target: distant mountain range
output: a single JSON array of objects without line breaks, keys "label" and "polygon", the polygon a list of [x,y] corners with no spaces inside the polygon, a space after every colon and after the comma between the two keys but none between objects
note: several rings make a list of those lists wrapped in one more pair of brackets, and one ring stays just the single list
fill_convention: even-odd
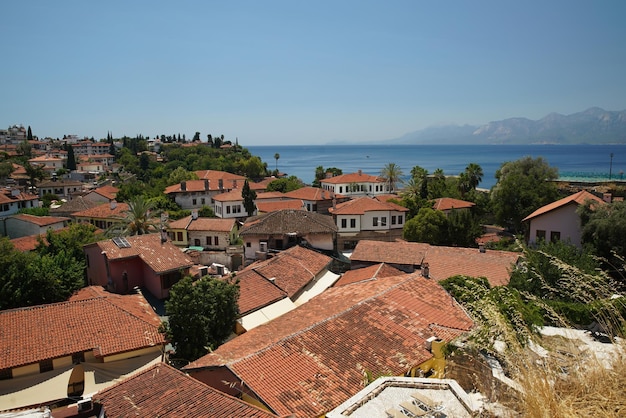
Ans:
[{"label": "distant mountain range", "polygon": [[521,117],[511,118],[493,122],[480,126],[465,125],[461,126],[456,125],[434,126],[406,134],[399,138],[392,139],[395,143],[402,144],[550,144],[626,144],[626,110],[620,111],[607,111],[597,107],[593,107],[582,112],[566,115],[552,113],[539,120],[532,120]]}]

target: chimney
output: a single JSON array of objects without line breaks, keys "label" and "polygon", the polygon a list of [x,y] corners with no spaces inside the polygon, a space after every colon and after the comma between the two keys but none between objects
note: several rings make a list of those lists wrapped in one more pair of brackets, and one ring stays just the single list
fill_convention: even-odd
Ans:
[{"label": "chimney", "polygon": [[421,267],[421,273],[423,277],[428,278],[430,277],[429,266],[430,265],[426,262],[424,262]]},{"label": "chimney", "polygon": [[358,175],[361,176],[362,175],[362,171],[360,168],[358,171]]},{"label": "chimney", "polygon": [[161,233],[161,242],[162,244],[166,242],[167,242],[168,238],[167,230],[164,228],[162,228]]},{"label": "chimney", "polygon": [[223,179],[219,179],[218,182],[218,186],[221,191],[223,188]]},{"label": "chimney", "polygon": [[197,209],[193,209],[191,214],[192,216],[192,220],[197,220],[198,218],[198,211]]},{"label": "chimney", "polygon": [[181,191],[186,191],[186,181],[182,181],[180,185],[181,189]]},{"label": "chimney", "polygon": [[232,188],[235,189],[237,188],[237,182],[236,180],[232,180]]},{"label": "chimney", "polygon": [[117,204],[116,200],[111,200],[110,203],[110,210],[115,210],[117,206]]},{"label": "chimney", "polygon": [[209,181],[208,179],[204,179],[204,190],[207,191],[209,190]]},{"label": "chimney", "polygon": [[481,253],[485,253],[486,251],[485,244],[483,243],[479,243],[479,252]]}]

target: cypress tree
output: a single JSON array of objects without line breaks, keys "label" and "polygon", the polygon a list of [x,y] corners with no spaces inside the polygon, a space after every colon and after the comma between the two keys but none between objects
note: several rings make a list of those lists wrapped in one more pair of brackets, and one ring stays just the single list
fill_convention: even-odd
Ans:
[{"label": "cypress tree", "polygon": [[73,171],[77,169],[76,161],[75,156],[73,149],[73,145],[72,147],[69,143],[67,149],[68,154],[67,163],[67,169],[71,171]]}]

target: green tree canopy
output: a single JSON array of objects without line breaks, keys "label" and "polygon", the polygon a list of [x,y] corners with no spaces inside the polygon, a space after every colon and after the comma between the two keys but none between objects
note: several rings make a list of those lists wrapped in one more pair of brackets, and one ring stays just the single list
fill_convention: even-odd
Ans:
[{"label": "green tree canopy", "polygon": [[248,180],[245,180],[242,190],[242,194],[243,202],[244,207],[248,216],[253,216],[256,209],[255,200],[257,196],[255,191],[250,189],[249,185]]},{"label": "green tree canopy", "polygon": [[557,200],[559,196],[557,185],[552,181],[558,179],[558,170],[550,165],[542,158],[525,157],[515,161],[503,163],[496,173],[497,182],[491,192],[492,206],[496,220],[500,225],[510,228],[515,232],[522,232],[522,220],[538,208]]},{"label": "green tree canopy", "polygon": [[191,277],[185,277],[171,288],[169,299],[165,304],[168,317],[167,334],[172,340],[178,358],[192,361],[204,355],[210,350],[214,349],[223,343],[234,330],[236,319],[239,313],[237,302],[239,295],[239,288],[237,284],[227,281],[206,276],[200,279],[194,283]]},{"label": "green tree canopy", "polygon": [[267,191],[275,191],[285,193],[295,190],[303,187],[302,181],[298,177],[294,176],[290,176],[286,178],[281,178],[274,180],[267,185]]},{"label": "green tree canopy", "polygon": [[402,182],[403,173],[401,169],[397,164],[393,163],[387,163],[381,171],[381,176],[385,181],[387,183],[389,192],[391,193],[395,192],[398,184]]},{"label": "green tree canopy", "polygon": [[417,214],[405,223],[403,234],[408,241],[428,243],[434,245],[441,245],[447,243],[447,236],[448,220],[443,212],[434,210],[430,208],[421,208]]},{"label": "green tree canopy", "polygon": [[586,248],[594,254],[603,258],[613,265],[612,269],[619,268],[623,270],[624,259],[626,258],[626,202],[615,202],[607,205],[594,205],[586,204],[580,207],[579,211],[583,225],[582,236],[582,240]]}]

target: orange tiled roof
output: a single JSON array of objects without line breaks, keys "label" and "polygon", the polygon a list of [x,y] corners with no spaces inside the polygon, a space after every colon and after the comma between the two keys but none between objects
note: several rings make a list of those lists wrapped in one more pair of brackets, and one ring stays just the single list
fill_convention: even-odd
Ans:
[{"label": "orange tiled roof", "polygon": [[13,245],[18,251],[25,252],[32,251],[36,248],[39,243],[40,236],[45,241],[45,234],[38,234],[16,238],[10,240]]},{"label": "orange tiled roof", "polygon": [[391,200],[401,200],[401,198],[399,195],[395,194],[381,194],[383,195],[378,195],[374,196],[375,199],[380,201],[383,202],[388,202]]},{"label": "orange tiled roof", "polygon": [[509,284],[511,271],[513,267],[519,260],[521,253],[505,251],[487,250],[482,254],[477,248],[446,247],[432,246],[427,251],[424,261],[428,263],[431,277],[436,280],[444,280],[455,275],[463,275],[473,277],[483,277],[487,278],[491,286],[499,286]]},{"label": "orange tiled roof", "polygon": [[117,203],[113,205],[109,203],[104,203],[97,206],[80,211],[72,213],[72,217],[91,218],[98,218],[103,219],[107,218],[124,219],[126,216],[126,212],[128,212],[129,208],[128,204],[124,203]]},{"label": "orange tiled roof", "polygon": [[106,198],[110,200],[114,200],[119,190],[119,189],[113,186],[107,185],[105,186],[99,187],[94,190],[94,192],[95,192]]},{"label": "orange tiled roof", "polygon": [[283,209],[252,217],[247,219],[240,231],[240,236],[251,235],[268,235],[294,233],[298,234],[315,233],[327,234],[336,232],[337,228],[331,216],[323,215],[307,211],[288,209]]},{"label": "orange tiled roof", "polygon": [[354,261],[362,261],[380,263],[382,262],[394,264],[411,265],[421,265],[424,258],[430,246],[429,244],[402,241],[390,242],[385,242],[369,240],[360,240],[349,258]]},{"label": "orange tiled roof", "polygon": [[223,202],[243,201],[242,193],[242,189],[240,188],[238,189],[234,189],[230,191],[213,196],[213,200]]},{"label": "orange tiled roof", "polygon": [[383,202],[371,197],[360,197],[358,198],[337,204],[335,208],[330,208],[328,211],[334,215],[361,215],[371,211],[394,211],[407,212],[408,209],[394,203],[388,202]]},{"label": "orange tiled roof", "polygon": [[315,187],[306,186],[286,193],[284,195],[291,198],[312,201],[318,201],[331,200],[334,198],[343,198],[343,196],[330,191]]},{"label": "orange tiled roof", "polygon": [[267,279],[275,278],[275,284],[287,293],[290,298],[296,294],[316,277],[321,272],[329,265],[331,258],[315,251],[298,246],[295,246],[287,250],[282,251],[270,259],[252,264],[249,268],[252,269]]},{"label": "orange tiled roof", "polygon": [[121,382],[94,395],[93,399],[104,406],[107,416],[123,417],[134,415],[139,410],[142,417],[185,417],[189,418],[202,417],[260,418],[270,418],[276,415],[212,388],[176,369],[164,363],[159,363],[126,379]]},{"label": "orange tiled roof", "polygon": [[256,200],[271,199],[281,199],[285,198],[286,195],[284,193],[275,191],[271,191],[269,192],[261,192],[257,193],[257,195]]},{"label": "orange tiled roof", "polygon": [[187,366],[186,370],[225,365],[275,412],[280,415],[294,414],[298,417],[321,416],[340,404],[363,388],[363,376],[366,371],[376,375],[381,373],[399,375],[433,356],[425,347],[425,340],[431,336],[444,337],[448,340],[461,335],[474,325],[463,310],[437,282],[413,274],[357,283],[352,285],[331,288],[299,307],[222,345],[218,349]]},{"label": "orange tiled roof", "polygon": [[335,287],[372,279],[381,279],[387,277],[397,276],[403,274],[403,272],[385,263],[380,263],[367,267],[346,271],[334,285]]},{"label": "orange tiled roof", "polygon": [[23,201],[37,200],[38,196],[32,194],[19,191],[14,195],[12,194],[13,190],[5,189],[0,189],[0,204],[10,203],[14,202]]},{"label": "orange tiled roof", "polygon": [[456,209],[463,209],[475,207],[475,203],[447,197],[441,198],[435,199],[433,206],[433,210],[446,211]]},{"label": "orange tiled roof", "polygon": [[[52,359],[92,350],[97,358],[165,343],[164,336],[158,332],[159,319],[145,299],[138,295],[122,296],[117,294],[115,303],[108,297],[85,298],[52,304],[0,311],[0,346],[4,347],[0,354],[0,369],[11,368],[34,363],[46,359]],[[139,310],[144,313],[138,315]]]},{"label": "orange tiled roof", "polygon": [[235,224],[235,219],[210,218],[200,217],[193,221],[191,215],[186,217],[169,223],[169,229],[185,229],[191,231],[207,231],[230,232],[233,228]]},{"label": "orange tiled roof", "polygon": [[336,184],[369,182],[374,183],[385,183],[384,180],[377,176],[366,174],[362,172],[357,172],[355,173],[350,173],[336,176],[320,180],[320,183]]},{"label": "orange tiled roof", "polygon": [[284,200],[282,201],[274,201],[268,202],[256,201],[255,204],[259,213],[266,213],[279,210],[285,209],[300,210],[304,210],[302,200]]},{"label": "orange tiled roof", "polygon": [[262,308],[287,297],[287,293],[280,289],[267,278],[263,276],[251,268],[247,268],[236,274],[236,278],[239,282],[239,297],[238,302],[239,310],[239,314],[243,316]]},{"label": "orange tiled roof", "polygon": [[585,203],[586,200],[591,200],[600,204],[605,204],[605,202],[600,198],[584,190],[581,191],[566,197],[544,206],[538,209],[526,217],[521,221],[526,221],[564,206],[571,204],[581,205]]},{"label": "orange tiled roof", "polygon": [[217,180],[223,180],[226,186],[226,182],[232,183],[232,179],[233,180],[241,181],[241,186],[246,179],[244,176],[238,175],[223,171],[213,170],[199,170],[194,172],[200,180],[206,179],[211,180],[211,183],[214,179],[217,185]]},{"label": "orange tiled roof", "polygon": [[10,217],[21,220],[22,221],[34,224],[41,227],[47,226],[51,225],[70,221],[70,218],[63,217],[47,216],[39,216],[27,214],[17,214]]},{"label": "orange tiled roof", "polygon": [[161,242],[161,237],[159,233],[140,235],[125,237],[131,246],[127,248],[120,248],[111,240],[100,241],[92,245],[96,245],[100,247],[102,251],[106,251],[107,258],[112,261],[135,257],[139,257],[155,272],[159,274],[179,269],[191,267],[194,263],[188,256],[170,242]]}]

